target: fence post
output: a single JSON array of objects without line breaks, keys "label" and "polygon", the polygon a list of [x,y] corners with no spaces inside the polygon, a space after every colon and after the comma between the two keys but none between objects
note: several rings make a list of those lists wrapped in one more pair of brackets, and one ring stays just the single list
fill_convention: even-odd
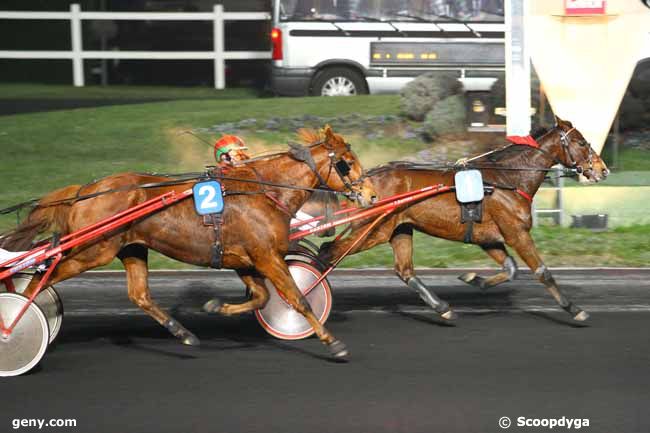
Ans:
[{"label": "fence post", "polygon": [[224,38],[224,21],[223,14],[224,10],[222,4],[215,4],[214,9],[213,38],[214,38],[214,80],[216,89],[225,89],[225,68],[224,53],[225,49]]},{"label": "fence post", "polygon": [[73,74],[73,82],[75,87],[84,87],[84,75],[83,58],[81,17],[80,16],[81,9],[79,4],[70,4],[71,20],[71,32],[72,52]]}]

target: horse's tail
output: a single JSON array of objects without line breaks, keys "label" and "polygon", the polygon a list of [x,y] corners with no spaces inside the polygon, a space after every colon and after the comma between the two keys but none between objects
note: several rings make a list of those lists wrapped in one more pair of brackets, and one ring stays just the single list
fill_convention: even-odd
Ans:
[{"label": "horse's tail", "polygon": [[35,238],[40,234],[49,231],[58,232],[62,234],[67,234],[68,230],[68,225],[67,221],[72,201],[67,201],[67,199],[75,197],[81,185],[72,185],[52,192],[42,198],[37,205],[19,225],[17,228],[0,236],[0,248],[15,251],[20,251],[30,249]]}]

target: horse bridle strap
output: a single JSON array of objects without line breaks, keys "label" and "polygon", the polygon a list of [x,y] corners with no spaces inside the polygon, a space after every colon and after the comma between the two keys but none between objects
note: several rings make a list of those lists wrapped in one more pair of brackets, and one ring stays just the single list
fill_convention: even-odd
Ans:
[{"label": "horse bridle strap", "polygon": [[[577,128],[573,127],[568,131],[566,132],[559,128],[560,136],[560,140],[563,150],[565,154],[568,158],[571,168],[575,170],[577,174],[582,174],[583,170],[582,166],[578,165],[574,158],[570,148],[570,142],[569,135]],[[589,170],[593,169],[593,151],[590,145],[589,148]]]},{"label": "horse bridle strap", "polygon": [[[313,156],[309,147],[305,147],[299,144],[289,143],[291,156],[297,160],[305,163],[315,175],[320,183],[319,187],[330,189],[327,184],[333,168],[337,174],[341,181],[349,192],[354,193],[353,186],[349,179],[349,175],[351,168],[348,162],[342,158],[337,160],[336,154],[333,149],[325,144],[325,140],[314,145],[323,145],[328,151],[328,156],[330,160],[330,164],[327,179],[323,178],[318,171]],[[350,151],[350,146],[346,142],[346,148]]]},{"label": "horse bridle strap", "polygon": [[[321,176],[317,169],[315,161],[311,153],[310,148],[297,144],[289,143],[290,151],[290,155],[298,161],[304,162],[316,176],[319,182],[319,187],[330,189],[327,185],[327,181]],[[330,173],[331,171],[331,165],[330,167]]]}]

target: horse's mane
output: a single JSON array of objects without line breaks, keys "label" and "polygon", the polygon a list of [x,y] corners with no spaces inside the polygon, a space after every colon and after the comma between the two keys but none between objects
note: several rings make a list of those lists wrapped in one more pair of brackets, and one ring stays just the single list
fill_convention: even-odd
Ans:
[{"label": "horse's mane", "polygon": [[[367,176],[372,176],[386,172],[399,169],[412,170],[435,171],[446,171],[455,170],[453,164],[447,163],[448,164],[405,161],[392,161],[373,168],[367,171]],[[509,146],[498,150],[486,157],[492,162],[498,162],[508,158],[519,153],[520,146]],[[540,127],[536,127],[530,134],[536,141],[551,131],[554,128]]]}]

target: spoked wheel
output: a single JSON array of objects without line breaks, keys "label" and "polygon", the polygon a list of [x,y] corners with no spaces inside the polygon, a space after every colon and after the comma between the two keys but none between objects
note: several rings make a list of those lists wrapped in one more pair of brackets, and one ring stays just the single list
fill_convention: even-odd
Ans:
[{"label": "spoked wheel", "polygon": [[[49,340],[49,329],[46,316],[36,304],[32,302],[9,336],[0,335],[0,377],[18,376],[32,369],[42,358],[47,348]],[[5,327],[9,326],[28,302],[28,299],[21,295],[13,293],[0,293],[0,318]]]},{"label": "spoked wheel", "polygon": [[[270,299],[263,309],[256,310],[255,314],[259,323],[270,334],[280,339],[287,340],[303,339],[313,335],[314,331],[312,327],[302,315],[293,309],[273,287],[268,281]],[[325,278],[321,283],[308,293],[305,297],[315,315],[322,325],[328,319],[332,306],[332,300],[331,289],[328,282]],[[288,259],[287,265],[292,276],[303,295],[322,274],[318,267],[307,261]]]},{"label": "spoked wheel", "polygon": [[[52,343],[57,336],[61,328],[64,313],[62,301],[58,293],[53,286],[49,286],[41,291],[35,299],[35,302],[45,314],[47,318],[50,331],[50,337],[49,342]],[[33,277],[32,273],[20,273],[12,276],[16,292],[22,294],[27,287]],[[4,285],[0,284],[0,288],[4,291]]]}]

